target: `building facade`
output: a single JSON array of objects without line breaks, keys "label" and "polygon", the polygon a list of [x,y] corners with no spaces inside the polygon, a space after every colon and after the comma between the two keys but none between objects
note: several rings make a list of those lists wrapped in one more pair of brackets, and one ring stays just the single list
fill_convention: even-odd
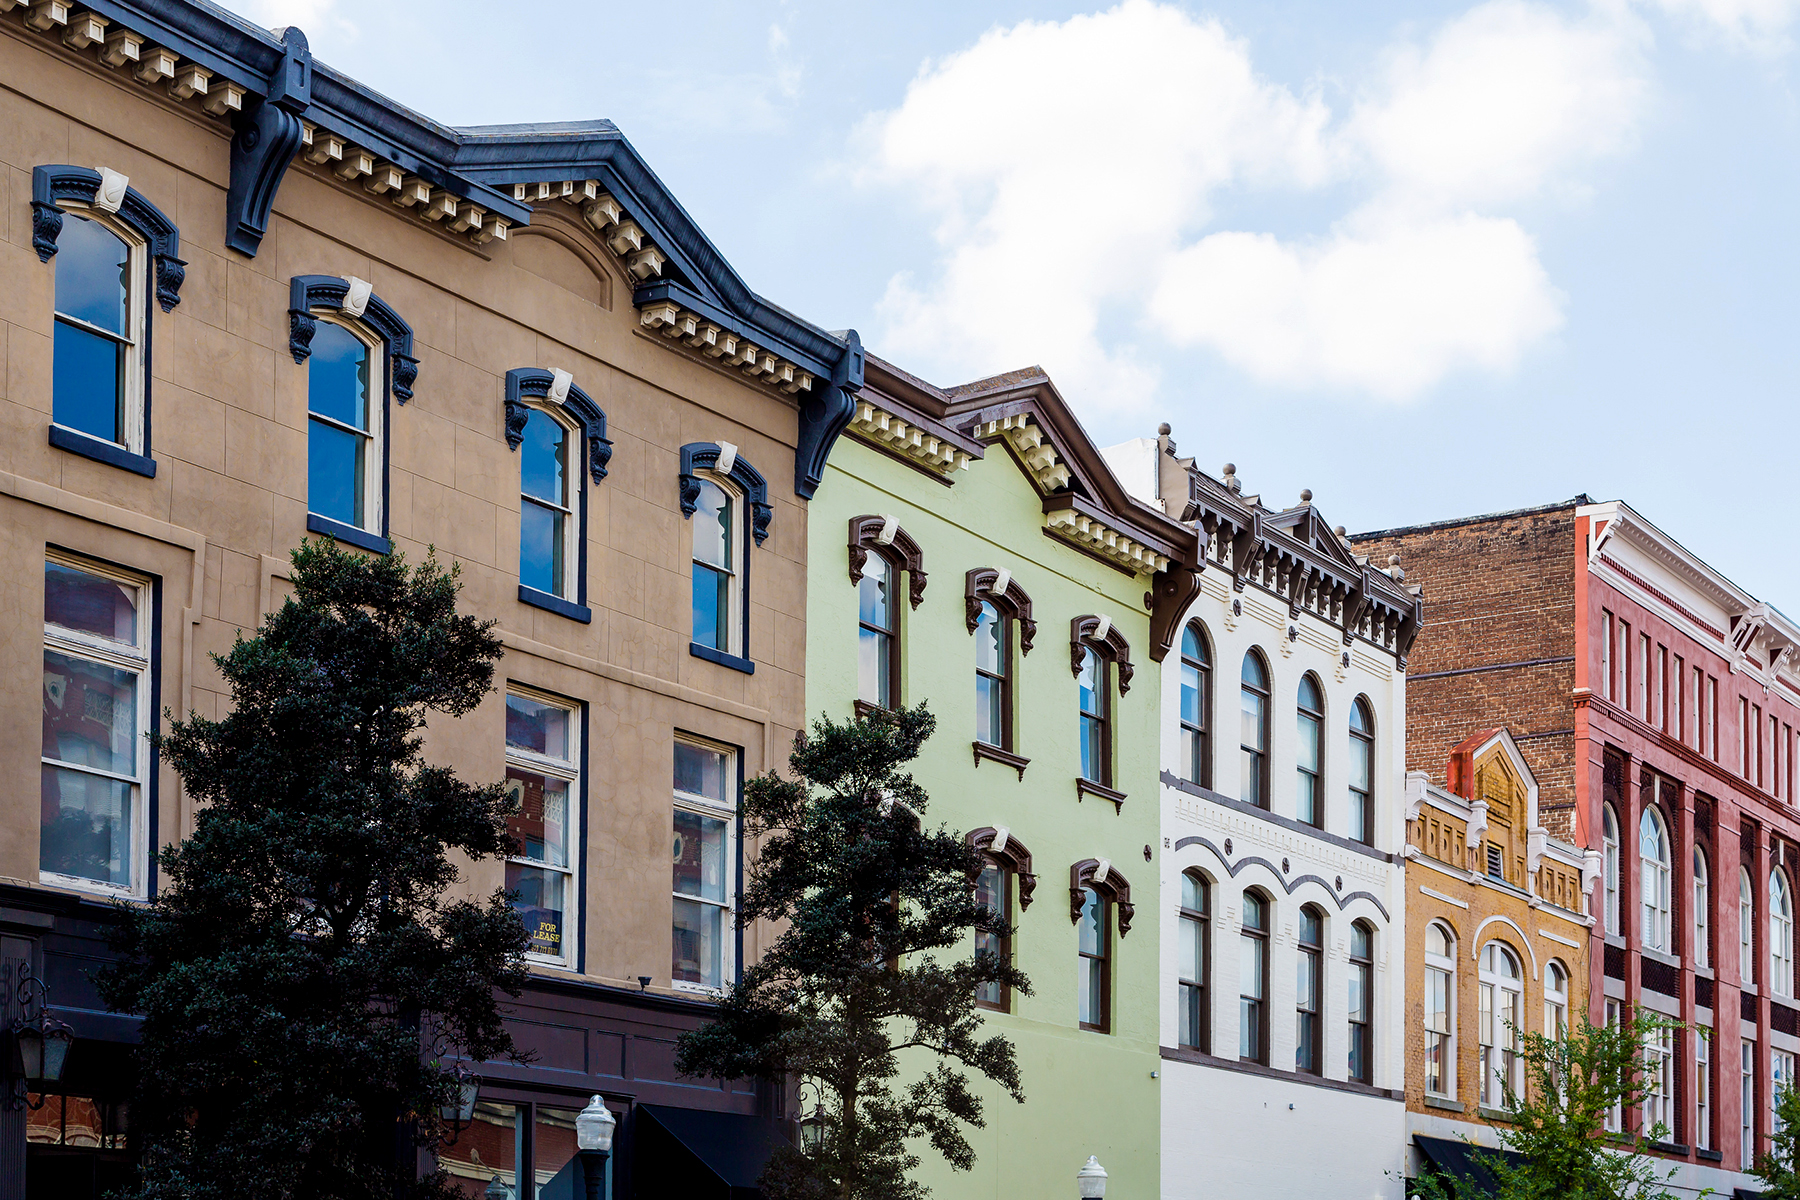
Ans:
[{"label": "building facade", "polygon": [[807,710],[842,720],[868,708],[928,704],[938,724],[913,772],[932,800],[925,819],[963,832],[986,856],[979,892],[1013,922],[1013,935],[982,947],[1009,957],[1033,982],[1030,996],[997,989],[981,998],[987,1025],[1012,1039],[1029,1100],[1022,1106],[980,1080],[987,1127],[970,1133],[978,1157],[971,1173],[954,1172],[928,1150],[919,1176],[940,1198],[1068,1195],[1087,1155],[1101,1158],[1114,1195],[1152,1195],[1158,1185],[1158,949],[1162,923],[1157,897],[1159,713],[1156,665],[1170,649],[1169,633],[1193,589],[1196,546],[1192,530],[1125,494],[1044,373],[1034,368],[946,390],[934,387],[872,357],[850,430],[834,451],[810,516]]},{"label": "building facade", "polygon": [[1520,1051],[1527,1031],[1559,1038],[1588,1006],[1588,916],[1584,852],[1548,834],[1538,819],[1539,786],[1513,737],[1503,728],[1473,732],[1451,751],[1445,773],[1449,787],[1433,784],[1425,772],[1409,772],[1406,811],[1405,1079],[1410,1178],[1433,1153],[1453,1166],[1467,1142],[1498,1146],[1494,1128],[1509,1094],[1525,1094],[1526,1070]]},{"label": "building facade", "polygon": [[0,957],[37,981],[76,1036],[60,1093],[30,1095],[12,1079],[0,1110],[0,1195],[98,1196],[135,1152],[123,1103],[134,1018],[103,1010],[88,975],[104,961],[108,904],[157,894],[155,851],[193,828],[193,803],[148,742],[168,711],[217,716],[229,699],[210,660],[284,601],[289,552],[309,535],[417,560],[430,548],[462,568],[464,610],[495,619],[506,652],[491,699],[462,721],[433,721],[426,752],[470,780],[507,780],[519,797],[517,858],[468,871],[469,889],[517,888],[531,937],[531,980],[508,1025],[536,1062],[477,1064],[483,1083],[476,1121],[440,1158],[469,1194],[530,1197],[566,1168],[575,1109],[599,1091],[621,1116],[615,1196],[728,1184],[709,1147],[767,1139],[783,1097],[676,1075],[673,1038],[707,1018],[713,995],[763,946],[767,931],[731,929],[744,852],[736,809],[741,779],[779,764],[802,718],[809,500],[861,382],[861,349],[765,303],[742,282],[611,123],[447,129],[314,61],[299,30],[271,34],[205,4],[124,2],[86,13],[38,2],[0,12],[0,161],[8,219],[0,228],[0,565],[7,728],[30,728],[27,694],[39,697],[40,755],[0,754]]},{"label": "building facade", "polygon": [[1299,505],[1278,509],[1245,492],[1231,465],[1216,479],[1177,453],[1166,426],[1160,436],[1110,448],[1106,454],[1137,494],[1194,528],[1205,555],[1199,593],[1184,610],[1162,673],[1161,899],[1164,909],[1159,1039],[1163,1078],[1161,1194],[1167,1199],[1254,1194],[1400,1196],[1404,1121],[1401,1029],[1406,911],[1403,886],[1406,655],[1420,616],[1416,591],[1355,557],[1303,492]]},{"label": "building facade", "polygon": [[1659,1149],[1686,1191],[1756,1186],[1742,1171],[1768,1144],[1773,1096],[1792,1076],[1800,1029],[1792,969],[1796,838],[1794,753],[1800,683],[1793,660],[1800,629],[1622,502],[1592,503],[1585,496],[1557,505],[1358,536],[1357,549],[1374,556],[1400,554],[1410,577],[1426,584],[1426,620],[1415,650],[1408,697],[1412,766],[1439,781],[1456,728],[1506,728],[1539,784],[1539,818],[1552,835],[1583,848],[1589,911],[1596,917],[1588,943],[1588,1015],[1598,1023],[1640,1006],[1674,1017],[1685,1027],[1660,1047],[1654,1094],[1641,1111],[1622,1114],[1631,1128],[1666,1130]]}]

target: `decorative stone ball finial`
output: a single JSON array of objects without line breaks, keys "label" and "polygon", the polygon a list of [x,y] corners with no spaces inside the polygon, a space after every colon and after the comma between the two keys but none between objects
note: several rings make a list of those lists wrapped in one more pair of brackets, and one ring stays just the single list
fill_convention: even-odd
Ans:
[{"label": "decorative stone ball finial", "polygon": [[1172,432],[1172,426],[1167,422],[1159,423],[1158,430],[1159,436],[1169,436]]},{"label": "decorative stone ball finial", "polygon": [[1342,540],[1347,540],[1347,527],[1340,525],[1334,528],[1334,532],[1337,537]]},{"label": "decorative stone ball finial", "polygon": [[1300,498],[1302,503],[1310,503],[1313,498],[1313,494],[1311,490],[1307,488],[1303,488],[1300,493]]},{"label": "decorative stone ball finial", "polygon": [[1397,582],[1403,582],[1406,574],[1400,565],[1401,561],[1399,553],[1389,555],[1389,567],[1388,574]]},{"label": "decorative stone ball finial", "polygon": [[1237,479],[1235,464],[1227,463],[1223,465],[1222,476],[1222,481],[1227,490],[1233,493],[1241,493],[1241,481]]}]

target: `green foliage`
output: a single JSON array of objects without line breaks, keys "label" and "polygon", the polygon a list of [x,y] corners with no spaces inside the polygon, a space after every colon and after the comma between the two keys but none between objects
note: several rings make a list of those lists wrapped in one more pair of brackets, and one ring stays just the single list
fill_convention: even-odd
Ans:
[{"label": "green foliage", "polygon": [[[920,1162],[905,1143],[923,1137],[954,1167],[967,1171],[975,1159],[961,1126],[983,1126],[982,1105],[961,1068],[972,1068],[1025,1101],[1012,1045],[1000,1034],[984,1038],[975,996],[979,984],[996,980],[1029,995],[1026,975],[989,955],[961,957],[974,931],[1006,932],[1000,915],[975,901],[971,885],[981,857],[953,832],[923,828],[927,794],[903,769],[935,728],[935,718],[922,706],[839,725],[823,717],[794,741],[791,782],[770,774],[746,784],[745,817],[748,835],[764,840],[739,911],[740,924],[762,919],[786,923],[774,945],[725,997],[718,1020],[682,1038],[677,1068],[691,1075],[803,1080],[802,1105],[822,1122],[816,1143],[778,1153],[762,1182],[769,1200],[914,1200],[929,1193],[908,1174]],[[898,1083],[904,1056],[912,1068],[926,1055],[932,1067],[907,1084]]]},{"label": "green foliage", "polygon": [[148,906],[121,906],[115,942],[125,959],[98,980],[112,1008],[143,1015],[135,1115],[145,1151],[136,1200],[426,1200],[454,1195],[441,1175],[415,1179],[414,1136],[432,1137],[438,1108],[455,1095],[455,1079],[432,1054],[452,1051],[480,1061],[512,1051],[496,1007],[495,987],[516,995],[524,980],[525,931],[501,892],[479,901],[447,895],[460,876],[451,854],[483,860],[507,849],[507,799],[500,785],[475,787],[422,760],[419,738],[428,710],[462,717],[488,693],[501,647],[489,624],[456,613],[457,578],[430,558],[414,571],[399,556],[365,557],[320,539],[293,553],[295,595],[250,638],[214,660],[232,692],[233,711],[217,722],[195,714],[174,724],[160,747],[199,807],[195,833],[159,855],[163,888]]},{"label": "green foliage", "polygon": [[1515,1158],[1482,1149],[1472,1155],[1496,1180],[1497,1190],[1477,1192],[1465,1181],[1425,1171],[1414,1183],[1413,1195],[1428,1200],[1472,1200],[1477,1195],[1498,1200],[1675,1200],[1663,1186],[1675,1171],[1659,1174],[1659,1161],[1645,1154],[1650,1142],[1667,1138],[1668,1130],[1661,1126],[1635,1132],[1608,1132],[1607,1117],[1616,1108],[1630,1117],[1639,1111],[1651,1085],[1646,1048],[1662,1033],[1680,1025],[1643,1008],[1632,1019],[1617,1025],[1592,1025],[1585,1016],[1559,1040],[1540,1033],[1523,1033],[1522,1055],[1528,1082],[1523,1096],[1507,1090],[1504,1123],[1495,1123],[1499,1141]]},{"label": "green foliage", "polygon": [[1761,1193],[1768,1200],[1800,1200],[1800,1090],[1790,1085],[1782,1087],[1776,1097],[1771,1151],[1759,1157],[1750,1172],[1762,1181]]}]

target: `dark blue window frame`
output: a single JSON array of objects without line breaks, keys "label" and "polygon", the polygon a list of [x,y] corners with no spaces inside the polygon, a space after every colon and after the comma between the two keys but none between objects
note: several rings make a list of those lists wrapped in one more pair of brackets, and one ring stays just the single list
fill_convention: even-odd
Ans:
[{"label": "dark blue window frame", "polygon": [[[587,526],[588,488],[577,483],[574,516],[577,523],[576,597],[573,601],[519,583],[518,597],[521,602],[550,611],[584,624],[591,622],[591,611],[587,604],[588,545]],[[599,486],[606,477],[614,446],[607,435],[607,416],[585,391],[571,382],[561,408],[576,425],[586,452],[580,457],[585,460],[592,486]],[[554,372],[540,368],[515,368],[507,372],[504,404],[506,440],[510,450],[518,453],[531,409],[528,398],[545,399],[549,408],[556,402],[548,400],[555,383]],[[579,464],[572,458],[567,469],[579,472]]]},{"label": "dark blue window frame", "polygon": [[[731,470],[722,476],[732,483],[748,506],[751,537],[758,548],[766,541],[773,514],[765,477],[739,453],[735,457]],[[697,508],[703,471],[716,474],[721,451],[719,444],[710,442],[684,444],[680,451],[680,506],[684,519],[691,519]],[[741,551],[739,621],[744,655],[732,655],[690,640],[690,655],[747,674],[754,674],[755,664],[749,657],[750,556],[746,545]]]}]

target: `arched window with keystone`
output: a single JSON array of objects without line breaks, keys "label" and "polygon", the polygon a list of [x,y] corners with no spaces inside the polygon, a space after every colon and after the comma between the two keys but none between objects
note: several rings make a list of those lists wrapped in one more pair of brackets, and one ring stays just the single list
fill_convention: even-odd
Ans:
[{"label": "arched window with keystone", "polygon": [[516,367],[506,374],[505,435],[509,447],[520,457],[519,600],[586,624],[592,619],[587,603],[587,491],[605,480],[612,451],[604,413],[566,370]]}]

